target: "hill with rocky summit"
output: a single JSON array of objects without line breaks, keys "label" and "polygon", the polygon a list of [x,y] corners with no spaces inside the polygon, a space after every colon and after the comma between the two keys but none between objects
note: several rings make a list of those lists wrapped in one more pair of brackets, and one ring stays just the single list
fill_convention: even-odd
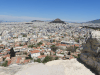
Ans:
[{"label": "hill with rocky summit", "polygon": [[61,23],[66,24],[66,23],[58,18],[56,19],[55,20],[50,22],[51,23]]}]

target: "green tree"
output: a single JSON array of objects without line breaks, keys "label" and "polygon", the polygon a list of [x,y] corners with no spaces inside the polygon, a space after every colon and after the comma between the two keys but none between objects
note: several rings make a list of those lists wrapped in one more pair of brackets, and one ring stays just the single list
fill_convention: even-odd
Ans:
[{"label": "green tree", "polygon": [[68,51],[68,55],[71,55],[70,51],[69,53]]},{"label": "green tree", "polygon": [[46,56],[44,60],[43,59],[43,63],[47,63],[48,61],[52,61],[52,57],[50,56]]},{"label": "green tree", "polygon": [[38,47],[36,46],[32,44],[32,45],[27,46],[30,48],[35,47]]},{"label": "green tree", "polygon": [[2,66],[6,67],[8,62],[9,61],[5,61],[2,65]]},{"label": "green tree", "polygon": [[25,58],[27,59],[31,59],[32,60],[34,59],[30,56],[32,55],[27,55],[29,56]]},{"label": "green tree", "polygon": [[44,43],[41,42],[37,43],[37,46],[39,46],[43,44]]},{"label": "green tree", "polygon": [[36,62],[41,63],[41,59],[39,57],[37,60],[33,60]]},{"label": "green tree", "polygon": [[23,46],[23,44],[20,44],[20,46]]},{"label": "green tree", "polygon": [[10,50],[10,58],[13,57],[15,57],[15,53],[13,49],[13,46]]},{"label": "green tree", "polygon": [[27,55],[27,52],[23,53],[26,55]]},{"label": "green tree", "polygon": [[55,57],[55,60],[58,60],[58,57]]},{"label": "green tree", "polygon": [[23,35],[23,37],[27,37],[27,35]]},{"label": "green tree", "polygon": [[56,52],[56,51],[58,48],[54,45],[53,45],[50,47],[52,51]]},{"label": "green tree", "polygon": [[55,42],[55,40],[52,41]]}]

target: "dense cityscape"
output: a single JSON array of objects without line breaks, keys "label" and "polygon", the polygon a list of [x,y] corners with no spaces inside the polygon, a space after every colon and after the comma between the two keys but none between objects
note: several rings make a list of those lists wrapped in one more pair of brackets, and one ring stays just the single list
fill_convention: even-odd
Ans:
[{"label": "dense cityscape", "polygon": [[[99,23],[93,24],[95,23],[70,23],[62,21],[58,18],[53,21],[49,22],[43,21],[35,20],[31,22],[1,22],[0,25],[0,65],[5,67],[10,66],[14,64],[19,65],[24,65],[30,63],[36,62],[41,63],[47,63],[48,61],[61,60],[68,60],[77,59],[78,61],[80,60],[84,62],[88,65],[92,67],[92,68],[96,68],[97,73],[99,74],[100,72],[100,34],[99,34],[100,32],[98,28],[97,29],[93,26],[98,26],[100,25]],[[95,75],[93,74],[92,74],[90,75]],[[94,63],[95,61],[95,65]],[[89,62],[86,62],[87,61]]]}]

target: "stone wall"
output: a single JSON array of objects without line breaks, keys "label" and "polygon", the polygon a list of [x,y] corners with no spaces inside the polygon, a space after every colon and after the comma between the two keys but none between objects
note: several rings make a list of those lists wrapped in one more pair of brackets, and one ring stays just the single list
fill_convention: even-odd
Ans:
[{"label": "stone wall", "polygon": [[100,75],[100,62],[98,62],[94,60],[92,60],[94,59],[90,57],[83,53],[80,55],[80,58],[84,63],[92,68],[96,71],[98,71],[96,72]]}]

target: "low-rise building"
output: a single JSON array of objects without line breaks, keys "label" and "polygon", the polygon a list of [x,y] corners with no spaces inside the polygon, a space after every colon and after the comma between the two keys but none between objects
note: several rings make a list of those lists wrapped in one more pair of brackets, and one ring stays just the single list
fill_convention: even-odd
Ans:
[{"label": "low-rise building", "polygon": [[36,57],[40,56],[40,51],[38,50],[32,50],[34,51],[30,51],[31,57],[34,58],[32,57]]}]

